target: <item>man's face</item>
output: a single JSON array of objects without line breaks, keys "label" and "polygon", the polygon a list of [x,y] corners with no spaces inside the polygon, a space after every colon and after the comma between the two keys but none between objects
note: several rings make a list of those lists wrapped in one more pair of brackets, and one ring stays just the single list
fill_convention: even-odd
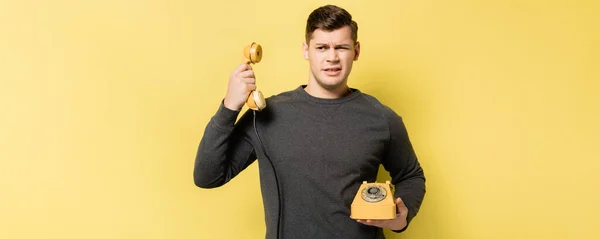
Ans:
[{"label": "man's face", "polygon": [[320,87],[329,90],[339,89],[341,87],[346,87],[347,78],[351,71],[353,62],[358,59],[360,49],[360,45],[357,41],[356,45],[351,37],[351,29],[348,25],[333,31],[326,31],[318,29],[313,32],[311,40],[303,45],[303,51],[305,59],[309,60],[310,66],[310,84],[318,83],[314,87]]}]

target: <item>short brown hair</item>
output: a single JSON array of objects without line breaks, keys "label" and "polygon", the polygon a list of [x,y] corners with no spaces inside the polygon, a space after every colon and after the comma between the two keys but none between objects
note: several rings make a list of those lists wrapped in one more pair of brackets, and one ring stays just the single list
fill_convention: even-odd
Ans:
[{"label": "short brown hair", "polygon": [[351,35],[352,39],[356,44],[357,40],[358,25],[352,18],[351,14],[344,9],[334,5],[325,5],[314,10],[309,16],[307,22],[305,36],[307,45],[312,37],[312,33],[317,29],[321,29],[327,31],[332,31],[348,25],[351,29]]}]

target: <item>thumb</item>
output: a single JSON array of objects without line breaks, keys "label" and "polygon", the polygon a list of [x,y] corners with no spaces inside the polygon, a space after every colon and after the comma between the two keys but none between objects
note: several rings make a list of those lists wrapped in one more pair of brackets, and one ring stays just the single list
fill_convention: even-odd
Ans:
[{"label": "thumb", "polygon": [[397,210],[399,214],[402,210],[403,209],[407,209],[407,208],[403,201],[399,196],[395,201],[395,202],[397,206]]}]

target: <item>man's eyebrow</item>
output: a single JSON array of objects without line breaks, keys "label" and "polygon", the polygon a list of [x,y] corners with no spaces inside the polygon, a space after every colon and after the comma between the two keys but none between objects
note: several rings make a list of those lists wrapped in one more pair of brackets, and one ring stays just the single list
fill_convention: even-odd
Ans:
[{"label": "man's eyebrow", "polygon": [[[339,43],[341,44],[335,44],[335,47],[349,47],[352,45],[344,43]],[[316,46],[328,46],[331,44],[325,43],[315,43]]]}]

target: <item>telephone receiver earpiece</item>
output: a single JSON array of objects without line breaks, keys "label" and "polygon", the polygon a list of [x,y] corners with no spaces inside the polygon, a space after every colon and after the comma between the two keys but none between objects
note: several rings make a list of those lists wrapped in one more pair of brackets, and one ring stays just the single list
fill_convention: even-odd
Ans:
[{"label": "telephone receiver earpiece", "polygon": [[[244,51],[245,64],[255,64],[260,62],[263,56],[262,47],[258,44],[254,42],[244,47]],[[263,110],[266,106],[266,102],[261,92],[257,90],[253,90],[250,94],[246,102],[247,106],[252,110],[259,111]]]}]

